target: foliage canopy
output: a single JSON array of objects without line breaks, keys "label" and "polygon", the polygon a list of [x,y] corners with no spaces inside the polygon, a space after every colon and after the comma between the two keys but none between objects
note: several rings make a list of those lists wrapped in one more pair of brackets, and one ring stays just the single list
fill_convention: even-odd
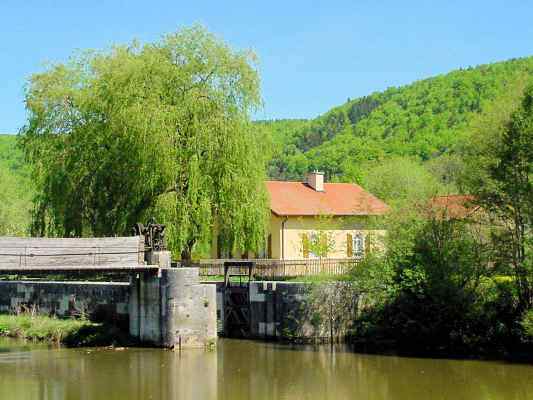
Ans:
[{"label": "foliage canopy", "polygon": [[33,186],[29,174],[29,170],[25,164],[23,157],[17,144],[15,135],[0,135],[0,182],[2,186],[0,193],[0,235],[19,236],[23,236],[27,234],[30,220],[31,199],[33,191]]},{"label": "foliage canopy", "polygon": [[494,233],[494,241],[498,243],[495,259],[504,266],[510,266],[517,283],[521,306],[527,308],[533,306],[533,249],[532,245],[533,213],[533,84],[524,89],[522,84],[518,89],[524,93],[520,102],[509,102],[486,113],[479,123],[477,134],[473,136],[472,141],[465,149],[466,163],[471,173],[465,173],[465,180],[478,202],[491,217],[493,224],[499,227]]},{"label": "foliage canopy", "polygon": [[108,51],[88,52],[31,77],[25,97],[30,118],[21,133],[21,143],[32,168],[37,187],[32,232],[42,235],[82,236],[87,235],[103,236],[129,233],[133,224],[152,215],[167,224],[171,248],[183,257],[188,258],[197,242],[209,236],[216,221],[223,246],[254,250],[263,242],[267,200],[263,184],[265,173],[265,140],[249,121],[249,113],[261,103],[254,53],[235,51],[201,27],[195,26],[166,36],[159,42],[141,45],[135,42],[125,46],[117,46]]}]

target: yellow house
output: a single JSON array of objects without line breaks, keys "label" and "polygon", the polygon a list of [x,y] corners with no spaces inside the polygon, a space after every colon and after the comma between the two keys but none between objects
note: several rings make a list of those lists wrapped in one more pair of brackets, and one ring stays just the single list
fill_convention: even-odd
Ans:
[{"label": "yellow house", "polygon": [[[368,251],[381,246],[381,239],[385,233],[370,222],[371,218],[385,214],[390,209],[385,203],[355,184],[347,183],[324,183],[324,174],[316,171],[309,174],[306,182],[267,181],[266,184],[270,197],[271,216],[267,243],[263,254],[259,254],[257,258],[289,259],[300,259],[320,257],[335,258],[349,258],[362,256]],[[223,258],[215,238],[212,249],[212,258]]]}]

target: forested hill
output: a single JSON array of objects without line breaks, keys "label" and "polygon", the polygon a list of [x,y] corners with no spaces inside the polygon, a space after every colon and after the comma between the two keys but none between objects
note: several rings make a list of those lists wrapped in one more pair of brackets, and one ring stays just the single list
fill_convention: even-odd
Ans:
[{"label": "forested hill", "polygon": [[270,130],[275,144],[274,156],[268,173],[274,179],[300,179],[310,168],[324,170],[330,179],[353,179],[361,162],[395,156],[412,156],[424,161],[436,158],[452,150],[466,136],[468,123],[472,117],[500,95],[519,77],[533,73],[533,56],[453,71],[447,74],[415,82],[409,85],[371,94],[345,103],[312,120],[283,120],[260,123]]}]

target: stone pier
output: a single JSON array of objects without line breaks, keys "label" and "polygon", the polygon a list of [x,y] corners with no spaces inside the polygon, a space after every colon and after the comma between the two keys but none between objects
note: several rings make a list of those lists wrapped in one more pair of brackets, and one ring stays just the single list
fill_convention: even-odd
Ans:
[{"label": "stone pier", "polygon": [[211,285],[200,284],[198,268],[161,268],[158,275],[147,273],[139,274],[131,278],[130,287],[129,312],[129,323],[130,335],[137,338],[140,342],[168,348],[199,347],[211,346],[215,344],[217,336],[216,325],[216,288]]}]

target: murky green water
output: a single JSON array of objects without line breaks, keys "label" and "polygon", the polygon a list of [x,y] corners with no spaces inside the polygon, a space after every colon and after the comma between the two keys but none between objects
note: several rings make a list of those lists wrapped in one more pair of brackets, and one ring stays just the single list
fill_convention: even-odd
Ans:
[{"label": "murky green water", "polygon": [[291,347],[267,343],[220,339],[218,351],[188,350],[181,353],[154,349],[99,350],[93,349],[50,349],[45,345],[33,345],[11,340],[0,339],[0,400],[69,399],[136,400],[159,399],[339,399],[377,400],[388,399],[402,400],[425,399],[533,399],[533,366],[498,362],[419,359],[355,354],[345,349],[332,350],[327,346],[317,348]]}]

